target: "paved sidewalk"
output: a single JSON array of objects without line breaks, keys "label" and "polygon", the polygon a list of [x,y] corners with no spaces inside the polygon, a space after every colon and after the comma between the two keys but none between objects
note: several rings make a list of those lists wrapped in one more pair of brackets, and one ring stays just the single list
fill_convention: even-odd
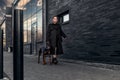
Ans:
[{"label": "paved sidewalk", "polygon": [[[25,55],[24,58],[24,78],[25,76],[24,80],[120,80],[120,70],[113,70],[104,68],[96,67],[89,66],[81,64],[77,64],[71,63],[61,62],[57,65],[51,65],[47,64],[47,65],[38,64],[37,61],[37,57],[35,56]],[[12,57],[12,53],[4,53],[4,63],[5,61],[4,67],[5,67],[4,69],[7,74],[11,79],[12,80],[12,64],[13,66]]]},{"label": "paved sidewalk", "polygon": [[5,73],[4,72],[3,79],[0,79],[1,80],[10,80],[9,76]]}]

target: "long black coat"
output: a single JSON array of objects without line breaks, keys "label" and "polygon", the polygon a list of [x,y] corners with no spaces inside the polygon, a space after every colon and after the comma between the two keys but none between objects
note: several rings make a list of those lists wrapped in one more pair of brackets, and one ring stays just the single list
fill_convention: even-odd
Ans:
[{"label": "long black coat", "polygon": [[63,54],[62,41],[62,37],[64,37],[65,39],[66,36],[64,32],[62,31],[61,26],[61,25],[57,23],[58,24],[49,24],[48,28],[47,29],[47,40],[49,43],[50,48],[51,50],[51,54],[55,54],[55,46],[57,49],[56,54],[59,55],[59,54]]}]

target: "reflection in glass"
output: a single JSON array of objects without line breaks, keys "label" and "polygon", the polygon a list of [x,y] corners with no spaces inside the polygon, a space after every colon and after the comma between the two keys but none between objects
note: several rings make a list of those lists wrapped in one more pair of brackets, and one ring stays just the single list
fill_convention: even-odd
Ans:
[{"label": "reflection in glass", "polygon": [[[30,34],[36,34],[36,42],[41,42],[43,40],[42,37],[43,33],[42,35],[43,32],[42,31],[43,27],[42,29],[42,0],[31,0],[28,4],[24,6],[26,9],[25,11],[24,9],[24,42],[29,43],[31,43],[31,37],[32,39],[33,37],[35,36]],[[32,31],[32,26],[35,22],[36,24],[35,29],[37,30],[35,31],[36,32]]]},{"label": "reflection in glass", "polygon": [[29,18],[28,21],[28,43],[32,42],[31,41],[31,18]]},{"label": "reflection in glass", "polygon": [[26,44],[27,40],[27,21],[25,21],[24,24],[24,41]]},{"label": "reflection in glass", "polygon": [[38,22],[37,29],[38,27],[37,32],[37,39],[38,43],[40,41],[42,41],[42,10],[40,10],[37,14],[37,20]]},{"label": "reflection in glass", "polygon": [[1,26],[2,31],[3,29],[3,45],[5,48],[6,44],[6,26],[5,22],[6,24],[5,20]]}]

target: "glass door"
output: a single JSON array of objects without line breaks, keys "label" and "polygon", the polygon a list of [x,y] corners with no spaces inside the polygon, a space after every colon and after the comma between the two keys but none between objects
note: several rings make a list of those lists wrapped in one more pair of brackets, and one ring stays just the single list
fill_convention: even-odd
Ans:
[{"label": "glass door", "polygon": [[37,53],[37,49],[36,51],[37,47],[37,43],[36,45],[37,37],[37,22],[33,23],[31,27],[32,31],[31,33],[32,37],[31,38],[31,42],[32,54],[36,55]]}]

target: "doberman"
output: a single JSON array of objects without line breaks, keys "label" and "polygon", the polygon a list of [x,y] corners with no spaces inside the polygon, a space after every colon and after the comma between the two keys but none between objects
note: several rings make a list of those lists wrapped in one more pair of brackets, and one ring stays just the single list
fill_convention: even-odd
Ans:
[{"label": "doberman", "polygon": [[40,56],[42,56],[42,62],[44,66],[46,63],[46,57],[49,57],[49,64],[53,63],[52,62],[52,55],[50,53],[50,48],[48,46],[47,48],[44,47],[40,48],[38,58],[38,65],[40,62]]}]

